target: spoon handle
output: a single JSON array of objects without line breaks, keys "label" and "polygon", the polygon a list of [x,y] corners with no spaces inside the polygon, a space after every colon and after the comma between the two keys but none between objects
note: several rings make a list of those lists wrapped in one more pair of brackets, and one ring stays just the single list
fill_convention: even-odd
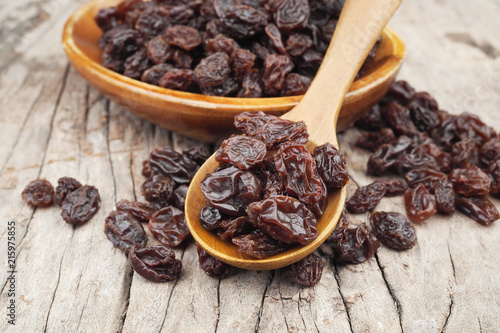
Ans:
[{"label": "spoon handle", "polygon": [[291,111],[281,117],[292,120],[304,120],[307,125],[310,138],[317,144],[328,142],[337,145],[335,130],[338,116],[343,100],[358,71],[375,42],[382,32],[385,26],[402,1],[403,0],[346,0],[329,47],[319,70],[307,92],[299,104]]}]

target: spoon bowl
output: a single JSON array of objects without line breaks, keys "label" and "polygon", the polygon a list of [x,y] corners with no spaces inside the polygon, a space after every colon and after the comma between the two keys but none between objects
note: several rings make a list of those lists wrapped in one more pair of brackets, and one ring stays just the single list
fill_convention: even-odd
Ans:
[{"label": "spoon bowl", "polygon": [[[312,152],[315,147],[328,142],[338,147],[335,129],[343,101],[350,85],[368,53],[389,19],[403,0],[346,0],[331,42],[319,71],[300,103],[282,117],[294,121],[302,120],[306,123],[309,134],[308,150]],[[191,183],[187,193],[185,204],[186,222],[195,240],[206,252],[224,262],[244,269],[265,270],[280,268],[291,264],[307,256],[323,243],[335,228],[342,212],[346,196],[345,187],[328,194],[325,212],[317,221],[318,237],[309,244],[302,246],[297,245],[287,251],[265,259],[254,259],[240,252],[236,246],[229,242],[222,240],[204,228],[199,221],[200,210],[205,204],[205,199],[200,189],[200,183],[208,173],[213,171],[218,165],[213,154],[198,171]]]},{"label": "spoon bowl", "polygon": [[[215,143],[233,129],[233,117],[244,111],[261,111],[279,116],[290,110],[299,103],[303,96],[257,98],[215,97],[167,89],[142,82],[125,76],[107,69],[101,65],[102,51],[99,46],[99,39],[102,33],[94,21],[94,17],[99,9],[116,5],[121,0],[95,0],[78,9],[67,21],[63,31],[62,44],[71,64],[80,75],[107,97],[143,118],[168,129],[199,140]],[[382,39],[374,60],[367,72],[353,82],[346,96],[338,120],[337,129],[342,130],[369,110],[386,92],[395,79],[405,56],[405,46],[396,33],[387,27],[381,34]]]}]

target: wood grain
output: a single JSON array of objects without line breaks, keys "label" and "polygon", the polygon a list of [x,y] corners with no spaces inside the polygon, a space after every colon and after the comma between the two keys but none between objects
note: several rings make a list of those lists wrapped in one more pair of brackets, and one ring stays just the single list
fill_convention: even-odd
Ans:
[{"label": "wood grain", "polygon": [[[209,278],[198,267],[195,246],[191,243],[175,251],[182,259],[183,273],[179,281],[154,285],[131,271],[124,255],[113,247],[102,231],[104,218],[114,207],[116,200],[140,198],[141,163],[154,145],[165,144],[180,149],[197,143],[157,127],[140,119],[101,96],[70,69],[60,46],[60,36],[65,19],[85,1],[54,0],[0,2],[0,54],[0,214],[2,226],[0,230],[0,332],[7,332],[416,332],[498,332],[500,325],[500,226],[498,222],[489,227],[483,227],[458,213],[450,217],[436,216],[417,227],[418,245],[410,251],[398,252],[382,247],[376,257],[361,265],[333,266],[324,256],[325,268],[321,282],[314,288],[301,288],[288,283],[279,272],[242,272],[222,281]],[[404,1],[390,24],[402,36],[409,54],[400,74],[419,90],[427,90],[435,96],[443,109],[456,114],[467,111],[477,114],[495,129],[500,130],[500,62],[499,58],[500,4],[494,0],[464,0]],[[21,200],[20,193],[28,181],[44,176],[53,183],[62,175],[74,176],[99,188],[104,202],[99,214],[86,225],[74,229],[62,222],[58,208],[32,209]],[[6,220],[17,221],[17,324],[14,328],[4,320],[8,300],[6,292]],[[368,154],[354,146],[359,131],[350,129],[339,136],[340,147],[347,157],[352,178],[347,193],[374,180],[364,173]],[[384,198],[379,209],[404,211],[401,198]],[[21,44],[8,48],[7,31]],[[366,215],[358,215],[354,223],[366,222]],[[44,18],[33,25],[27,21],[31,17]],[[29,14],[24,14],[22,8],[29,8]]]}]

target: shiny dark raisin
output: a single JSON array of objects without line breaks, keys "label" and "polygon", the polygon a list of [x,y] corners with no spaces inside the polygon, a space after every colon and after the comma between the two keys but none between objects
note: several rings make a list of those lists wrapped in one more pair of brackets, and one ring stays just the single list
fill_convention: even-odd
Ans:
[{"label": "shiny dark raisin", "polygon": [[200,188],[208,203],[226,214],[233,216],[243,215],[249,203],[260,200],[261,190],[261,185],[259,179],[250,172],[241,170],[232,166],[227,168],[207,174],[205,178],[200,184]]},{"label": "shiny dark raisin", "polygon": [[142,194],[146,200],[152,203],[156,203],[161,206],[165,206],[169,203],[170,197],[174,189],[175,185],[174,180],[169,177],[165,177],[161,175],[154,175],[148,179],[142,184],[141,189]]},{"label": "shiny dark raisin", "polygon": [[454,191],[464,196],[471,197],[475,196],[480,197],[484,197],[490,192],[491,181],[487,174],[477,167],[469,167],[471,168],[458,169],[454,169],[449,176],[450,180],[453,183]]},{"label": "shiny dark raisin", "polygon": [[210,255],[204,250],[199,246],[197,246],[197,251],[199,259],[199,263],[201,268],[205,273],[211,277],[219,279],[223,279],[230,275],[232,268],[231,266],[215,258]]},{"label": "shiny dark raisin", "polygon": [[266,145],[261,141],[247,136],[239,135],[235,135],[223,141],[216,153],[215,158],[221,165],[229,164],[244,170],[248,170],[258,165],[262,165],[267,154]]},{"label": "shiny dark raisin", "polygon": [[419,184],[413,189],[409,189],[405,192],[404,197],[407,216],[415,223],[420,223],[429,218],[437,212],[436,204],[436,200],[433,194],[431,194],[423,184]]},{"label": "shiny dark raisin", "polygon": [[339,150],[329,143],[328,143],[315,147],[313,154],[316,164],[317,170],[320,176],[327,188],[332,189],[340,188],[346,185],[349,180],[349,176],[346,164],[346,160]]},{"label": "shiny dark raisin", "polygon": [[144,248],[134,247],[129,252],[129,258],[132,268],[140,275],[153,282],[164,282],[173,280],[179,277],[182,267],[181,261],[176,259],[174,253],[170,248],[159,245]]},{"label": "shiny dark raisin", "polygon": [[299,243],[303,245],[309,244],[317,237],[318,233],[316,227],[316,218],[308,208],[295,198],[284,196],[274,196],[267,199],[249,204],[247,212],[249,220],[254,226],[263,230],[269,234],[273,238],[285,243]]},{"label": "shiny dark raisin", "polygon": [[500,214],[494,204],[486,198],[457,196],[456,200],[456,204],[457,210],[461,212],[470,218],[483,225],[487,226],[492,224],[492,223],[500,218]]},{"label": "shiny dark raisin", "polygon": [[393,212],[383,212],[379,211],[372,214],[370,218],[372,229],[378,240],[394,250],[408,250],[415,246],[416,242],[417,242],[416,231],[413,225],[407,217],[399,213]]},{"label": "shiny dark raisin", "polygon": [[351,197],[346,201],[345,205],[348,211],[354,214],[358,214],[373,210],[384,196],[386,191],[386,187],[384,183],[376,181],[366,186],[359,187]]},{"label": "shiny dark raisin", "polygon": [[267,258],[282,252],[287,248],[287,244],[277,240],[260,230],[253,230],[250,234],[236,237],[232,239],[232,243],[236,245],[241,252],[253,258],[262,259]]},{"label": "shiny dark raisin", "polygon": [[156,207],[148,203],[136,202],[138,201],[120,200],[116,205],[117,211],[130,213],[136,219],[141,222],[148,222],[152,215],[157,211]]},{"label": "shiny dark raisin", "polygon": [[332,243],[332,246],[334,254],[334,262],[341,264],[358,264],[363,262],[372,257],[380,246],[380,244],[375,235],[368,230],[366,225],[364,223],[354,228],[347,228],[341,231],[338,236],[336,242]]},{"label": "shiny dark raisin", "polygon": [[91,219],[96,214],[100,207],[101,201],[97,188],[87,185],[85,185],[68,194],[62,203],[62,211],[61,216],[68,224],[77,225],[83,224]]},{"label": "shiny dark raisin", "polygon": [[127,254],[134,246],[143,247],[146,245],[148,239],[143,227],[132,215],[127,212],[113,211],[109,215],[105,220],[105,227],[104,231],[108,239],[112,242],[115,247],[117,247]]},{"label": "shiny dark raisin", "polygon": [[175,247],[181,244],[190,234],[190,233],[185,220],[185,216],[183,212],[177,208],[172,206],[167,206],[157,211],[151,218],[148,225],[149,229],[155,238],[168,247]]},{"label": "shiny dark raisin", "polygon": [[321,258],[313,253],[297,262],[285,268],[286,276],[292,281],[306,287],[311,287],[317,284],[320,280],[322,276],[323,264]]},{"label": "shiny dark raisin", "polygon": [[39,179],[29,183],[25,188],[22,193],[22,197],[24,201],[30,204],[35,206],[44,207],[51,206],[54,201],[54,189],[51,183],[44,179]]}]

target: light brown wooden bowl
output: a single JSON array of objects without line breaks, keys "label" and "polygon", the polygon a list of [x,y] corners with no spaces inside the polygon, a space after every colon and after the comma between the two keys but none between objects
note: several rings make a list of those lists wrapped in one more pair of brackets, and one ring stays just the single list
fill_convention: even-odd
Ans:
[{"label": "light brown wooden bowl", "polygon": [[[116,5],[121,0],[96,0],[77,10],[65,24],[62,39],[63,47],[72,65],[80,75],[107,97],[145,119],[168,129],[193,138],[213,143],[232,132],[234,116],[245,111],[261,111],[277,115],[282,115],[291,109],[301,100],[302,96],[262,98],[243,98],[215,97],[167,89],[132,79],[107,69],[101,65],[101,51],[98,42],[102,32],[94,22],[94,17],[99,9]],[[403,42],[390,28],[386,28],[382,35],[382,40],[373,64],[365,75],[353,82],[345,99],[338,121],[337,131],[344,129],[380,100],[394,81],[403,61],[406,51]]]}]

